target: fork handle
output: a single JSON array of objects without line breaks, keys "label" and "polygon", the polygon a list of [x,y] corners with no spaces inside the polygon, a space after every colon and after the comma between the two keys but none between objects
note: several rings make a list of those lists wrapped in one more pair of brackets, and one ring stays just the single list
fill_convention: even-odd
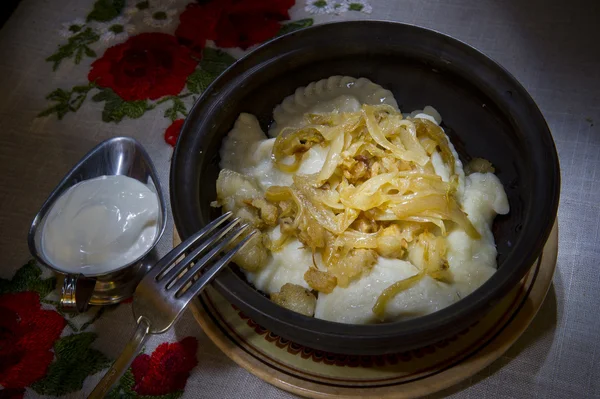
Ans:
[{"label": "fork handle", "polygon": [[88,399],[101,399],[105,397],[116,382],[120,379],[142,347],[148,337],[150,326],[149,321],[141,315],[138,320],[137,328],[130,340],[125,347],[121,354],[116,360],[88,397]]}]

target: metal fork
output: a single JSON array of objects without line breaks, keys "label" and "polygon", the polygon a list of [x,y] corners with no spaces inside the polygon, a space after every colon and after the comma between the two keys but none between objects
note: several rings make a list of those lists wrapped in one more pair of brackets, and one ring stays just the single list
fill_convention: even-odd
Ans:
[{"label": "metal fork", "polygon": [[[229,212],[224,214],[172,250],[156,264],[140,283],[135,291],[133,303],[133,312],[137,322],[137,327],[132,337],[121,354],[92,392],[88,398],[103,398],[122,375],[140,350],[149,334],[161,334],[168,330],[175,322],[192,299],[199,294],[213,278],[249,240],[255,232],[251,233],[215,262],[210,262],[215,258],[238,238],[248,228],[248,224],[237,227],[240,218],[235,218],[219,229],[233,214]],[[180,261],[176,262],[191,247],[192,251]],[[196,261],[203,253],[207,253],[202,258]]]}]

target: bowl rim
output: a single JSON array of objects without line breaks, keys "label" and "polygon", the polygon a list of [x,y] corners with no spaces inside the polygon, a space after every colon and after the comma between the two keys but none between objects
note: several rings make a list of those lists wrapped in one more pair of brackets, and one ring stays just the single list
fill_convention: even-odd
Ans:
[{"label": "bowl rim", "polygon": [[[399,338],[423,334],[424,339],[435,330],[451,327],[451,323],[463,323],[477,313],[482,314],[518,283],[540,254],[548,238],[557,215],[560,191],[560,171],[558,155],[550,130],[535,101],[515,77],[495,60],[465,42],[435,30],[405,23],[383,20],[358,20],[326,23],[295,31],[268,41],[238,60],[209,85],[190,110],[189,117],[198,114],[203,107],[210,107],[216,88],[245,72],[239,68],[253,58],[262,57],[261,63],[273,58],[262,54],[272,46],[293,37],[316,34],[342,25],[346,27],[353,25],[365,30],[364,25],[390,25],[419,34],[437,36],[437,40],[442,40],[483,61],[486,67],[502,75],[518,92],[512,94],[519,96],[533,113],[530,117],[539,130],[539,140],[549,151],[545,155],[552,179],[549,202],[549,214],[543,215],[537,241],[527,257],[519,261],[521,266],[512,273],[504,274],[496,273],[468,296],[469,301],[461,300],[430,314],[411,319],[379,324],[350,324],[328,321],[302,315],[278,306],[265,297],[229,269],[225,269],[214,281],[214,285],[229,301],[244,304],[247,309],[261,316],[256,322],[272,321],[303,332],[321,334],[330,338]],[[188,117],[183,126],[172,157],[169,190],[175,226],[183,240],[193,232],[186,229],[186,219],[190,216],[183,214],[177,195],[179,166],[184,156],[186,137],[199,133],[193,129],[193,118]],[[249,293],[240,284],[251,290],[249,300],[243,296]],[[532,216],[525,213],[524,221]],[[486,291],[493,286],[494,290]],[[509,254],[506,261],[511,259]]]}]

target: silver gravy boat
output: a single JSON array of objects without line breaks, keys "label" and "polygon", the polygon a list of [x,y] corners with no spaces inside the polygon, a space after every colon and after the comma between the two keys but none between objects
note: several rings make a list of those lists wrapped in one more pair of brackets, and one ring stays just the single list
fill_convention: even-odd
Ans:
[{"label": "silver gravy boat", "polygon": [[[132,296],[138,283],[156,262],[158,258],[153,250],[163,234],[166,224],[167,214],[165,200],[156,171],[147,152],[135,139],[127,137],[117,137],[102,142],[81,159],[62,180],[44,203],[33,221],[28,234],[28,243],[31,254],[41,263],[64,277],[61,295],[61,305],[66,310],[82,312],[90,305],[108,305],[117,303]],[[42,250],[42,233],[46,217],[56,200],[67,190],[79,182],[105,175],[124,175],[140,181],[156,193],[159,201],[159,211],[158,232],[151,247],[137,259],[115,270],[102,274],[82,274],[76,275],[67,273],[45,256]]]}]

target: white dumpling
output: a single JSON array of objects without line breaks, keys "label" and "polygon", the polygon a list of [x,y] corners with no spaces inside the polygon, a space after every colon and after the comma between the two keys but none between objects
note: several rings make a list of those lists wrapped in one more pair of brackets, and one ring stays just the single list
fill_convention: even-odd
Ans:
[{"label": "white dumpling", "polygon": [[442,119],[441,114],[433,107],[428,105],[429,106],[425,106],[423,110],[416,110],[410,113],[409,116],[415,118],[419,118],[426,119],[440,126]]},{"label": "white dumpling", "polygon": [[473,173],[466,178],[467,182],[463,203],[464,210],[469,214],[477,214],[489,227],[497,214],[507,214],[509,211],[509,206],[508,199],[502,184],[497,176],[492,173]]},{"label": "white dumpling", "polygon": [[459,293],[461,298],[469,294],[490,278],[496,271],[496,261],[497,251],[493,240],[488,237],[492,234],[488,230],[482,231],[482,238],[479,240],[470,239],[464,231],[458,229],[449,233],[447,238],[448,248],[447,257],[449,268],[453,278],[453,284]]},{"label": "white dumpling", "polygon": [[[464,194],[465,184],[465,177],[463,165],[457,152],[449,137],[444,133],[448,141],[448,145],[455,159],[454,170],[458,177],[459,183],[457,191],[459,201]],[[437,151],[431,155],[431,160],[435,173],[443,179],[441,180],[448,182],[450,179],[451,170],[444,162],[439,152]],[[411,117],[416,118],[426,119],[440,126],[442,119],[440,114],[436,109],[430,106],[426,106],[423,110],[417,110],[410,114]]]},{"label": "white dumpling", "polygon": [[226,211],[230,211],[238,208],[242,208],[247,200],[260,197],[262,193],[258,189],[254,181],[246,175],[229,169],[222,169],[219,174],[216,184],[217,197]]},{"label": "white dumpling", "polygon": [[[449,147],[455,159],[454,167],[454,171],[458,178],[457,198],[460,202],[464,196],[465,186],[465,175],[463,165],[455,148],[449,140]],[[445,163],[442,159],[441,154],[437,151],[431,155],[431,161],[434,168],[435,173],[442,178],[442,180],[446,182],[450,181],[450,169]]]},{"label": "white dumpling", "polygon": [[320,101],[310,108],[310,113],[329,113],[358,112],[361,108],[361,104],[359,100],[355,97],[351,95],[341,95],[328,101]]},{"label": "white dumpling", "polygon": [[510,211],[507,197],[500,180],[493,173],[475,173],[466,177],[466,182],[463,200],[463,209],[467,214],[469,219],[482,236],[479,240],[473,240],[463,231],[458,228],[448,234],[448,250],[447,257],[454,279],[454,283],[463,297],[467,295],[486,281],[496,270],[496,262],[497,252],[493,234],[491,230],[494,217],[498,214],[506,214]]},{"label": "white dumpling", "polygon": [[294,94],[285,98],[282,103],[275,108],[273,114],[274,122],[269,130],[269,136],[276,137],[284,127],[299,127],[303,125],[304,114],[309,113],[340,112],[353,112],[359,110],[362,104],[376,105],[381,104],[387,104],[398,110],[398,105],[391,92],[365,78],[356,78],[344,76],[333,76],[310,84],[305,87],[298,88]]},{"label": "white dumpling", "polygon": [[[236,121],[233,128],[225,138],[220,151],[221,160],[220,165],[221,169],[227,169],[253,177],[260,188],[264,191],[272,185],[289,186],[293,183],[293,174],[281,172],[274,164],[271,155],[273,146],[276,138],[269,139],[262,130],[256,116],[242,112]],[[300,167],[297,173],[304,174],[311,174],[319,172],[326,160],[328,149],[320,146],[315,146],[305,153]]]},{"label": "white dumpling", "polygon": [[232,130],[228,134],[223,141],[220,151],[220,156],[221,160],[220,165],[221,169],[229,169],[239,173],[244,173],[248,167],[254,166],[255,160],[258,158],[254,155],[259,144],[267,138],[255,116],[247,113],[241,113],[237,119]]},{"label": "white dumpling", "polygon": [[[416,274],[418,270],[410,262],[380,257],[378,261],[369,274],[353,282],[347,288],[337,287],[329,294],[320,293],[318,297],[315,317],[326,320],[345,323],[358,324],[368,324],[380,322],[372,310],[380,294],[388,287],[398,281],[403,280]],[[427,314],[447,306],[456,301],[456,290],[427,276],[412,287],[402,292],[392,299],[386,307],[384,319],[388,321],[414,317]]]},{"label": "white dumpling", "polygon": [[261,189],[264,191],[269,187],[274,185],[287,186],[291,185],[293,182],[293,175],[282,172],[275,166],[272,160],[271,154],[275,139],[267,139],[259,143],[251,157],[252,163],[245,169],[245,173],[255,178]]},{"label": "white dumpling", "polygon": [[[264,268],[257,272],[246,272],[246,276],[249,282],[253,284],[258,290],[268,294],[279,292],[282,286],[287,283],[298,285],[310,289],[304,278],[304,274],[312,264],[312,255],[310,251],[304,248],[302,244],[296,239],[288,241],[280,251],[272,252],[269,260]],[[275,227],[269,234],[271,240],[276,240],[280,235],[279,227]]]},{"label": "white dumpling", "polygon": [[[291,186],[293,183],[293,178],[294,174],[280,171],[275,165],[271,156],[275,138],[259,142],[253,155],[250,156],[251,162],[247,163],[243,173],[254,178],[263,191],[274,185],[281,186]],[[312,147],[303,155],[302,162],[296,173],[309,175],[310,174],[318,173],[324,165],[327,156],[328,148],[317,145]],[[289,160],[283,161],[289,163],[293,162],[293,157]]]}]

